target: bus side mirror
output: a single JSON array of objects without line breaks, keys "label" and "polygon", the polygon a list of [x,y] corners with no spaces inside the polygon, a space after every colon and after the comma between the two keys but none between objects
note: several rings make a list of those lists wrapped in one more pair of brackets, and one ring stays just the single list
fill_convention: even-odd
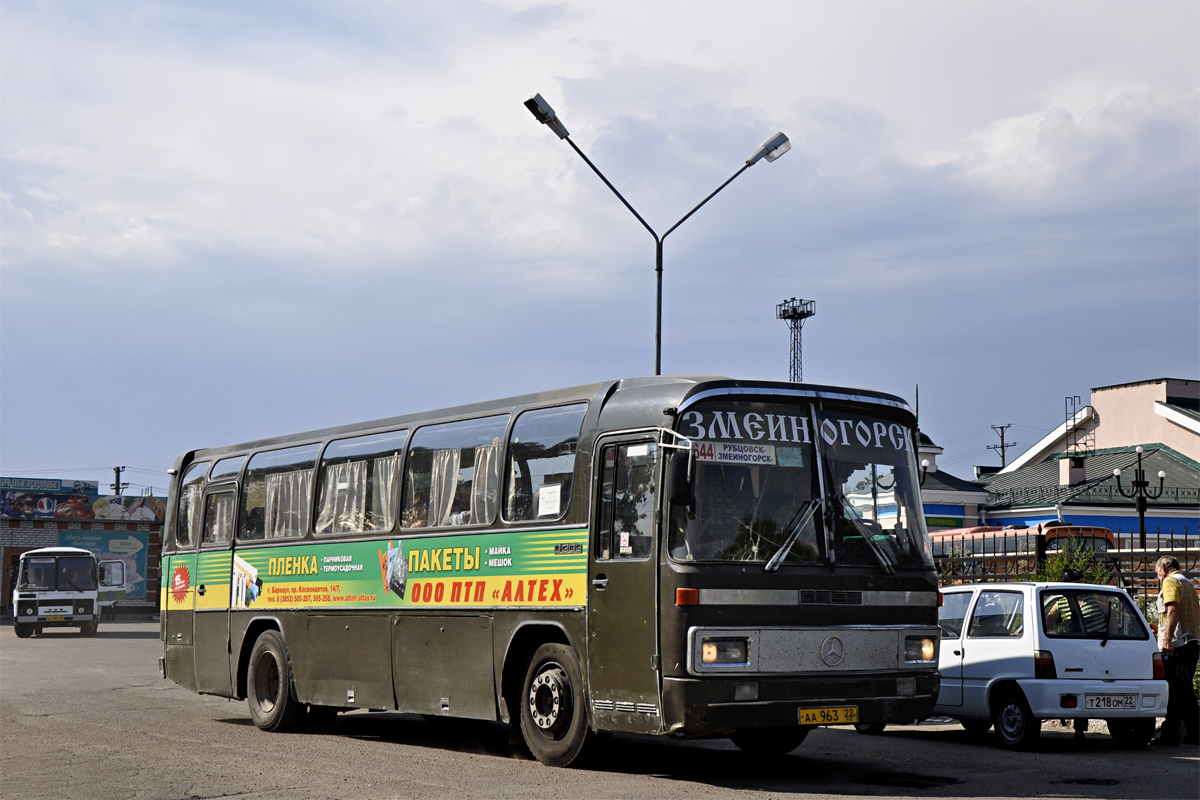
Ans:
[{"label": "bus side mirror", "polygon": [[674,504],[691,505],[692,489],[689,475],[690,453],[685,451],[678,451],[672,455],[669,464],[668,487],[668,501]]}]

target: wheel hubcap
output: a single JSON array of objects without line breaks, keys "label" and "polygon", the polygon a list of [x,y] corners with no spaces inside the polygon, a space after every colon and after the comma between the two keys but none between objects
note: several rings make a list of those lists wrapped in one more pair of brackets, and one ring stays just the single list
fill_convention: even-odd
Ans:
[{"label": "wheel hubcap", "polygon": [[274,658],[267,654],[260,659],[255,675],[256,698],[259,706],[265,713],[270,713],[274,708],[280,684],[280,678],[278,666]]},{"label": "wheel hubcap", "polygon": [[1024,725],[1023,715],[1020,709],[1014,705],[1010,704],[1003,709],[1001,716],[1001,726],[1005,735],[1009,738],[1015,738],[1020,735]]},{"label": "wheel hubcap", "polygon": [[566,717],[565,705],[568,694],[566,677],[562,669],[555,665],[550,665],[537,675],[531,684],[528,701],[532,719],[539,729],[548,732],[554,731]]}]

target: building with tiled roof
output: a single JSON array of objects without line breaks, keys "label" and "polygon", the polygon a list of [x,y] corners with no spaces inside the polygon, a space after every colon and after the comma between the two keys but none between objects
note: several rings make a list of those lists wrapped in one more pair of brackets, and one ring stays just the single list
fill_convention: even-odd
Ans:
[{"label": "building with tiled roof", "polygon": [[1137,534],[1139,523],[1133,500],[1125,496],[1131,491],[1139,448],[1151,496],[1159,492],[1161,472],[1161,496],[1149,500],[1146,512],[1147,535],[1196,537],[1200,526],[1200,381],[1164,378],[1092,389],[1091,402],[999,472],[979,476],[987,495],[980,515],[993,525],[1027,525],[1058,518],[1074,523],[1107,527],[1122,535]]}]

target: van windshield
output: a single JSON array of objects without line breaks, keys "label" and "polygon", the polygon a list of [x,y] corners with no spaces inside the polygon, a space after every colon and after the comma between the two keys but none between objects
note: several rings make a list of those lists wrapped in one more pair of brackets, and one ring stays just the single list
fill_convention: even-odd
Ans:
[{"label": "van windshield", "polygon": [[87,557],[69,556],[61,557],[34,557],[23,560],[21,571],[16,587],[21,590],[44,591],[72,591],[83,592],[96,590],[93,569],[93,560]]}]

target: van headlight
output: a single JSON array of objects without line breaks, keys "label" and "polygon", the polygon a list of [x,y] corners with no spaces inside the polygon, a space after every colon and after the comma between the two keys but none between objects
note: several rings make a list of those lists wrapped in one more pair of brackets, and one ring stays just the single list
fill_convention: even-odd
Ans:
[{"label": "van headlight", "polygon": [[701,652],[701,663],[705,665],[749,665],[749,644],[746,638],[706,638],[702,639]]},{"label": "van headlight", "polygon": [[926,662],[932,662],[936,660],[936,640],[929,637],[905,637],[905,661],[909,663]]}]

